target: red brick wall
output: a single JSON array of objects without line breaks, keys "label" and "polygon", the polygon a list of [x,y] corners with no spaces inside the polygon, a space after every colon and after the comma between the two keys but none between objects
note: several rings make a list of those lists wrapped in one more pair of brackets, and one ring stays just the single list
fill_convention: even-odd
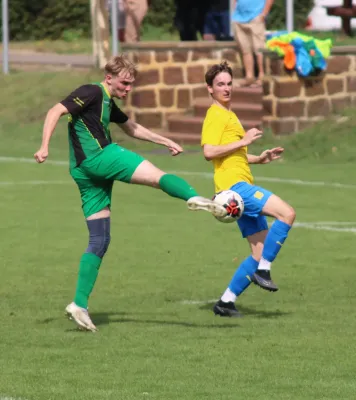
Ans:
[{"label": "red brick wall", "polygon": [[[134,90],[127,100],[126,109],[132,118],[148,127],[166,129],[168,115],[191,112],[195,98],[208,96],[204,80],[204,74],[211,65],[226,60],[230,62],[234,70],[234,78],[242,78],[242,68],[241,61],[234,42],[151,42],[123,46],[123,50],[138,65],[139,73]],[[333,113],[337,113],[343,108],[356,103],[356,47],[347,46],[333,49],[332,57],[328,58],[328,67],[326,73],[316,78],[299,79],[295,73],[287,73],[283,66],[283,61],[267,53],[265,57],[266,73],[263,98],[264,112],[263,124],[277,134],[283,134],[295,132]]]},{"label": "red brick wall", "polygon": [[139,72],[137,80],[133,91],[127,100],[125,108],[133,119],[150,128],[156,128],[167,129],[166,120],[169,115],[189,112],[196,97],[207,96],[207,92],[204,77],[206,70],[213,64],[226,60],[231,63],[236,77],[242,77],[242,70],[240,58],[233,42],[222,42],[166,43],[141,43],[124,47],[124,51],[137,65]]}]

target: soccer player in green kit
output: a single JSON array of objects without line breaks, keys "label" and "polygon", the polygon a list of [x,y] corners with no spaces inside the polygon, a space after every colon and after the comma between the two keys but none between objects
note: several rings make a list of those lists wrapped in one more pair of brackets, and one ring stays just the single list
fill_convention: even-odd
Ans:
[{"label": "soccer player in green kit", "polygon": [[166,146],[173,157],[184,151],[178,144],[169,139],[154,133],[129,119],[116,105],[112,98],[125,98],[132,88],[137,72],[135,66],[123,56],[115,56],[105,66],[104,80],[100,83],[83,85],[72,92],[69,96],[49,110],[45,119],[41,146],[34,156],[38,163],[43,163],[48,157],[50,139],[61,116],[70,113],[68,126],[70,157],[70,173],[79,188],[82,201],[82,207],[89,231],[89,244],[80,261],[76,291],[74,301],[66,307],[66,313],[81,329],[95,332],[97,330],[88,313],[88,300],[94,286],[102,260],[110,243],[110,211],[112,188],[115,180],[127,183],[145,185],[160,189],[169,195],[186,201],[189,210],[205,210],[216,216],[226,216],[226,209],[209,199],[202,197],[182,178],[162,171],[139,155],[112,142],[109,127],[110,121],[119,124],[126,134],[135,138]]}]

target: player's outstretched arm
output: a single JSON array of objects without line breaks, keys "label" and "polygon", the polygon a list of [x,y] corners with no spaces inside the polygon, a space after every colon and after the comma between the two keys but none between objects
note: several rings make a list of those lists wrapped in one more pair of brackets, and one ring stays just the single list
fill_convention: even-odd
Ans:
[{"label": "player's outstretched arm", "polygon": [[281,154],[284,152],[284,148],[280,147],[276,147],[278,148],[268,149],[262,152],[260,156],[258,156],[250,154],[247,155],[249,165],[250,164],[266,164],[281,158]]},{"label": "player's outstretched arm", "polygon": [[253,128],[246,132],[245,136],[241,140],[231,143],[224,145],[218,145],[204,144],[203,149],[205,159],[208,161],[212,160],[212,159],[224,157],[234,152],[240,148],[247,146],[259,139],[262,135],[262,131],[255,128]]},{"label": "player's outstretched arm", "polygon": [[48,111],[45,120],[43,130],[42,141],[40,149],[34,154],[35,160],[39,163],[43,163],[47,159],[49,150],[49,143],[52,135],[59,120],[62,115],[68,114],[67,108],[60,103],[58,103]]},{"label": "player's outstretched arm", "polygon": [[183,150],[182,147],[173,141],[165,137],[155,133],[151,131],[139,124],[129,119],[124,124],[119,124],[126,134],[137,139],[146,141],[162,145],[167,147],[173,156],[180,154]]}]

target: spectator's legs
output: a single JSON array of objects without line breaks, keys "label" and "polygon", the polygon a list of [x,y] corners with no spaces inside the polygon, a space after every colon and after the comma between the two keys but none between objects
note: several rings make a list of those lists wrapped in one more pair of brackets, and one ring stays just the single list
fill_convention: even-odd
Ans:
[{"label": "spectator's legs", "polygon": [[254,53],[255,51],[257,62],[259,74],[258,77],[259,84],[261,84],[264,77],[263,53],[261,53],[261,49],[265,49],[265,22],[263,17],[259,16],[252,21],[251,22],[252,42]]},{"label": "spectator's legs", "polygon": [[214,19],[214,13],[210,11],[208,11],[205,16],[204,27],[203,32],[203,39],[209,41],[216,40],[216,35],[217,29],[216,22]]},{"label": "spectator's legs", "polygon": [[174,21],[177,28],[179,32],[181,41],[197,41],[197,30],[195,18],[194,9],[190,10],[189,6],[184,3],[186,2],[178,1],[176,7],[176,12]]},{"label": "spectator's legs", "polygon": [[235,23],[234,28],[235,39],[242,55],[242,59],[245,71],[245,79],[242,85],[247,86],[251,85],[255,81],[254,74],[254,61],[252,43],[252,33],[249,24],[245,24]]},{"label": "spectator's legs", "polygon": [[148,10],[147,0],[127,0],[126,19],[125,41],[129,43],[136,42],[140,40],[140,32],[141,24]]},{"label": "spectator's legs", "polygon": [[249,82],[254,80],[254,60],[253,53],[249,52],[250,53],[243,53],[242,55],[245,72],[245,77],[247,82],[248,81]]}]

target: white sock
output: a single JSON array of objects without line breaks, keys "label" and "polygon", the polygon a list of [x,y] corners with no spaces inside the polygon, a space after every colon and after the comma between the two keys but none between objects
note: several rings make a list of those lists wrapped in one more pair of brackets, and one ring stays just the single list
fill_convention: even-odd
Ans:
[{"label": "white sock", "polygon": [[271,268],[271,263],[272,262],[268,261],[262,257],[260,261],[258,266],[258,270],[270,270]]},{"label": "white sock", "polygon": [[231,302],[235,302],[235,301],[237,297],[228,287],[222,296],[221,299],[221,300],[226,303]]}]

